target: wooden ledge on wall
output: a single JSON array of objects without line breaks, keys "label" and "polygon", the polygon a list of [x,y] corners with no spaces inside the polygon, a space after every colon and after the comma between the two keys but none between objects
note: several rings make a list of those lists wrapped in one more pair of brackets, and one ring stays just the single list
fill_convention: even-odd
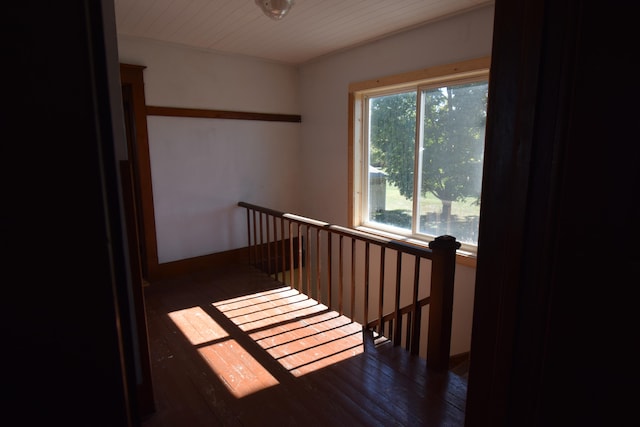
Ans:
[{"label": "wooden ledge on wall", "polygon": [[146,115],[177,117],[206,118],[222,119],[245,120],[272,121],[301,123],[301,115],[276,114],[268,113],[243,112],[233,111],[218,110],[198,109],[154,106],[146,106]]}]

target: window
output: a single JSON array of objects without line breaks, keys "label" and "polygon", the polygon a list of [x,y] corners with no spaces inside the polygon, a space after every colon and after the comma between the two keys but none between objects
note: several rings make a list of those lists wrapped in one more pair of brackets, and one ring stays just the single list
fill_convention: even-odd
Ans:
[{"label": "window", "polygon": [[352,168],[351,176],[353,184],[351,203],[353,226],[424,242],[444,234],[453,235],[462,245],[462,250],[475,254],[477,245],[488,89],[489,58],[461,63],[350,85],[350,94],[353,131],[350,137]]}]

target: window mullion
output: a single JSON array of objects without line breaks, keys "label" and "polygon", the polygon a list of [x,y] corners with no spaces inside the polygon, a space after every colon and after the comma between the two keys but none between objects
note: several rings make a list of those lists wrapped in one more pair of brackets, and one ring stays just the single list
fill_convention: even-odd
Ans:
[{"label": "window mullion", "polygon": [[421,100],[420,91],[416,89],[416,111],[414,149],[414,168],[413,193],[412,222],[412,235],[416,235],[419,229],[420,213],[420,194],[422,171],[422,155],[421,144],[422,124],[423,120],[421,114]]}]

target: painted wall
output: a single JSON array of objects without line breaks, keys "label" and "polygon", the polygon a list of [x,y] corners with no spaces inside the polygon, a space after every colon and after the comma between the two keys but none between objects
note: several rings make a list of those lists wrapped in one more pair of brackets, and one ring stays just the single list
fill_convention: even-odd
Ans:
[{"label": "painted wall", "polygon": [[[121,37],[118,41],[120,62],[146,66],[144,73],[147,105],[302,115],[302,123],[290,123],[160,117],[148,117],[152,180],[160,263],[235,249],[246,245],[244,210],[235,206],[240,200],[311,217],[339,225],[348,225],[348,170],[347,135],[348,87],[350,83],[488,55],[492,49],[493,7],[486,7],[319,59],[296,67],[249,58],[207,52],[143,40]],[[458,265],[455,292],[452,355],[469,350],[475,276],[475,269]]]},{"label": "painted wall", "polygon": [[[299,210],[298,198],[300,131],[301,123],[149,116],[147,120],[159,263],[163,263],[240,248],[247,245],[245,209],[236,207],[238,200],[293,211]],[[242,57],[217,54],[144,40],[119,38],[119,62],[146,66],[144,73],[146,104],[152,106],[211,109],[263,113],[299,114],[298,73],[294,67]]]}]

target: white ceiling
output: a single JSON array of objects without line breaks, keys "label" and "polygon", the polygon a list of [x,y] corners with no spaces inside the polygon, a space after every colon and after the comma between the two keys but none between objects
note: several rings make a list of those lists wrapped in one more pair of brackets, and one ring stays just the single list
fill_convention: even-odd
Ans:
[{"label": "white ceiling", "polygon": [[277,22],[265,16],[253,0],[114,0],[117,31],[119,35],[144,38],[183,45],[217,52],[244,55],[291,64],[300,64],[321,56],[371,41],[395,33],[416,27],[432,21],[494,3],[494,0],[297,0],[287,16]]}]

